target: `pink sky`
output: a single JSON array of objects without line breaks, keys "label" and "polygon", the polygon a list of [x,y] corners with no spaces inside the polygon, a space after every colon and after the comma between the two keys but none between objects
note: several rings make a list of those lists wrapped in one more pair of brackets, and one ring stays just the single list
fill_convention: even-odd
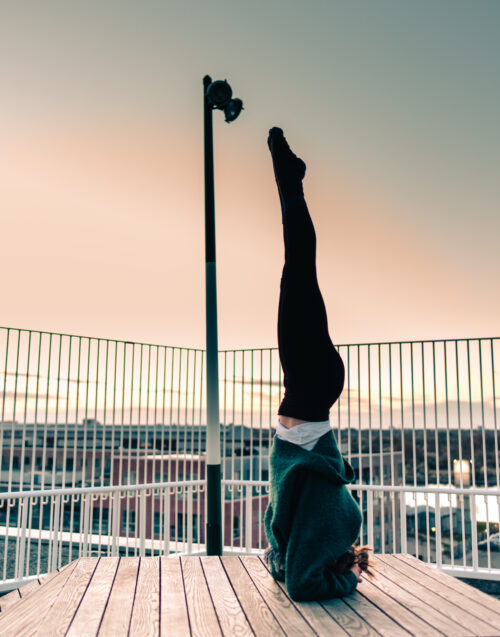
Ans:
[{"label": "pink sky", "polygon": [[[358,35],[361,16],[341,3],[335,17],[326,6],[307,17],[319,35],[284,57],[288,39],[306,20],[299,7],[280,34],[265,31],[269,13],[233,15],[229,39],[222,43],[224,3],[216,2],[210,15],[190,1],[183,12],[175,5],[165,22],[159,21],[157,6],[139,15],[130,7],[115,17],[110,4],[105,11],[111,21],[94,24],[90,9],[75,17],[69,7],[59,8],[57,18],[11,9],[9,38],[3,40],[2,51],[11,62],[3,80],[5,98],[0,115],[0,182],[2,297],[2,325],[174,345],[204,347],[204,269],[201,81],[205,72],[229,80],[246,105],[240,119],[228,126],[215,117],[219,343],[222,348],[276,346],[275,327],[282,257],[281,219],[266,142],[267,127],[282,124],[294,149],[308,162],[305,190],[318,235],[318,271],[335,343],[407,339],[497,336],[500,310],[498,188],[494,170],[499,149],[491,128],[498,112],[499,92],[484,92],[479,70],[490,64],[493,40],[487,30],[488,10],[476,23],[468,16],[451,18],[445,36],[433,23],[395,8],[384,39],[376,15],[371,30]],[[321,22],[336,17],[347,33],[332,39]],[[195,14],[200,22],[190,46],[180,36]],[[344,52],[343,64],[328,74],[327,62]],[[259,43],[244,35],[252,25],[262,34]],[[459,47],[461,33],[468,33],[472,48]],[[129,31],[134,25],[144,37],[139,46]],[[402,38],[405,29],[414,37],[409,46]],[[360,49],[349,48],[356,35]],[[165,65],[156,62],[161,52]]]}]

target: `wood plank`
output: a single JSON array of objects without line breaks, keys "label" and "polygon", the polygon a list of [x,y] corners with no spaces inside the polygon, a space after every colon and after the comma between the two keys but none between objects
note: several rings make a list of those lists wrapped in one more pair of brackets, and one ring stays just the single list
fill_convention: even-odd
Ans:
[{"label": "wood plank", "polygon": [[271,612],[264,599],[258,590],[238,557],[234,556],[221,558],[223,567],[227,575],[250,624],[252,629],[257,637],[269,637],[282,636],[285,634],[278,622]]},{"label": "wood plank", "polygon": [[75,560],[69,567],[45,584],[35,593],[31,595],[25,600],[22,599],[6,612],[0,614],[0,634],[2,637],[13,636],[17,636],[28,630],[30,627],[37,626],[49,612],[52,604],[61,590],[64,586],[78,564],[79,560]]},{"label": "wood plank", "polygon": [[[297,610],[306,620],[317,634],[339,637],[344,637],[349,634],[344,630],[319,602],[298,602],[290,600]],[[285,584],[279,583],[282,589],[286,592]]]},{"label": "wood plank", "polygon": [[[303,615],[306,620],[317,633],[320,634],[344,636],[348,634],[322,606],[317,602],[297,602],[290,600],[294,605],[299,613]],[[287,593],[285,584],[281,582],[276,582],[286,595]],[[269,572],[269,569],[261,556],[259,556],[262,562]]]},{"label": "wood plank", "polygon": [[215,556],[206,556],[201,561],[202,567],[223,635],[228,636],[239,636],[250,637],[253,633],[236,595],[228,579],[219,557]]},{"label": "wood plank", "polygon": [[355,593],[344,598],[345,603],[354,611],[379,634],[385,637],[408,637],[411,633],[399,624],[365,596]]},{"label": "wood plank", "polygon": [[99,626],[113,583],[119,561],[119,557],[107,557],[100,559],[93,576],[74,617],[67,633],[67,637],[96,637]]},{"label": "wood plank", "polygon": [[181,565],[190,621],[192,635],[202,637],[213,636],[222,634],[202,569],[199,557],[189,556],[183,556],[181,559]]},{"label": "wood plank", "polygon": [[128,634],[135,592],[139,567],[139,557],[121,557],[118,566],[113,584],[98,633],[100,637],[115,637]]},{"label": "wood plank", "polygon": [[[12,591],[0,597],[0,612],[2,613],[9,609],[12,605],[21,600],[20,590],[21,589],[17,588]],[[38,584],[38,580],[34,580],[37,582]]]},{"label": "wood plank", "polygon": [[38,579],[33,580],[27,584],[18,589],[19,594],[21,599],[25,599],[40,588],[41,584],[40,580]]},{"label": "wood plank", "polygon": [[34,592],[38,590],[40,585],[47,583],[60,572],[69,565],[65,565],[65,566],[48,574],[44,574],[39,577],[1,597],[0,598],[0,612],[5,612],[9,607],[9,609],[16,603],[22,599],[25,599]]},{"label": "wood plank", "polygon": [[54,571],[40,575],[38,579],[41,584],[45,584],[49,582],[52,578],[56,576],[60,573],[65,569],[71,566],[74,562],[63,565]]},{"label": "wood plank", "polygon": [[[435,598],[427,588],[418,582],[393,567],[391,560],[386,560],[382,555],[374,555],[378,569],[381,569],[386,578],[391,580],[396,586],[401,588],[410,593],[424,604],[420,611],[421,616],[425,616],[429,609],[435,609],[450,622],[455,625],[452,631],[448,625],[447,634],[456,635],[476,635],[474,628],[470,624],[470,617],[464,610],[460,613],[458,608],[444,599],[440,599],[441,603],[437,604]],[[397,599],[399,594],[394,590],[392,596]],[[441,630],[440,626],[436,625],[437,629]],[[488,631],[492,628],[488,626]]]},{"label": "wood plank", "polygon": [[176,637],[190,634],[188,611],[187,606],[181,569],[180,558],[176,557],[162,557],[160,561],[160,633],[162,637]]},{"label": "wood plank", "polygon": [[485,619],[473,614],[470,610],[469,600],[464,596],[444,586],[423,572],[416,569],[412,566],[398,559],[394,556],[382,556],[383,560],[390,564],[393,569],[397,571],[398,575],[402,574],[420,586],[424,587],[427,592],[427,604],[434,606],[438,606],[440,609],[446,604],[454,615],[454,618],[471,631],[481,631],[481,634],[490,635],[492,630],[498,630],[498,623],[491,625]]},{"label": "wood plank", "polygon": [[471,633],[449,616],[442,614],[439,609],[430,606],[424,601],[414,595],[411,585],[407,588],[401,587],[401,581],[396,573],[386,564],[379,560],[376,560],[376,578],[371,583],[404,606],[410,611],[423,618],[443,634],[451,637],[460,636],[470,636]]},{"label": "wood plank", "polygon": [[[53,602],[51,606],[50,611],[38,625],[36,632],[34,634],[38,637],[44,636],[48,637],[63,636],[67,631],[96,568],[98,563],[98,558],[80,558],[77,565]],[[36,595],[27,600],[33,599]]]},{"label": "wood plank", "polygon": [[281,588],[274,580],[264,565],[257,556],[241,556],[240,558],[246,570],[256,586],[264,597],[268,606],[286,634],[290,636],[315,635],[315,633],[304,617]]},{"label": "wood plank", "polygon": [[500,618],[500,600],[462,581],[458,578],[452,575],[447,574],[434,567],[427,565],[420,560],[413,556],[408,554],[397,554],[397,558],[408,563],[415,568],[425,573],[442,584],[456,591],[465,595],[469,601],[472,600],[496,615]]},{"label": "wood plank", "polygon": [[129,634],[132,637],[136,636],[141,637],[151,637],[159,635],[160,611],[159,588],[160,577],[159,568],[159,557],[148,557],[146,558],[140,558],[140,563]]},{"label": "wood plank", "polygon": [[369,637],[378,636],[378,633],[345,602],[346,598],[336,598],[319,602],[344,630],[349,635],[353,637]]},{"label": "wood plank", "polygon": [[[420,637],[437,637],[442,635],[442,633],[426,622],[400,602],[389,595],[378,587],[367,577],[363,576],[363,581],[358,584],[357,590],[359,594],[364,596],[386,613],[411,633]],[[377,577],[377,582],[381,579]]]}]

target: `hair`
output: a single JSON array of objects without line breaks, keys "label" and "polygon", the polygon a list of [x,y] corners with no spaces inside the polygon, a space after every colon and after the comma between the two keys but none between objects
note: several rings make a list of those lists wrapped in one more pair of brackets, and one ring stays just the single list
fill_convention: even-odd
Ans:
[{"label": "hair", "polygon": [[270,546],[269,546],[264,554],[264,559],[266,563],[269,567],[271,571],[273,578],[279,581],[285,581],[285,565],[283,557],[279,551]]},{"label": "hair", "polygon": [[375,562],[370,559],[369,551],[373,551],[373,548],[367,545],[360,546],[358,545],[353,545],[350,549],[328,565],[333,572],[339,574],[345,574],[357,563],[362,571],[372,578],[374,575]]},{"label": "hair", "polygon": [[[370,557],[369,552],[374,550],[369,545],[357,546],[353,545],[348,551],[332,562],[327,565],[335,574],[344,574],[348,573],[355,563],[359,564],[360,569],[372,579],[374,575],[375,562]],[[273,578],[281,581],[285,581],[285,566],[283,557],[279,551],[269,546],[265,552],[263,557],[271,571]]]}]

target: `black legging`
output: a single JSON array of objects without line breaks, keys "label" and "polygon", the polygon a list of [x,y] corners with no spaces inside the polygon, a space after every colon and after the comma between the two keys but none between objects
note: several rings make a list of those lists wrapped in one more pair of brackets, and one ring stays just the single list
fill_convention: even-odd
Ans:
[{"label": "black legging", "polygon": [[309,421],[323,421],[328,419],[330,408],[341,394],[344,383],[344,365],[329,336],[326,311],[316,276],[316,237],[314,227],[305,201],[301,196],[283,205],[283,221],[285,252],[285,263],[281,280],[278,316],[278,341],[280,358],[284,373],[285,394],[278,411],[282,415]]}]

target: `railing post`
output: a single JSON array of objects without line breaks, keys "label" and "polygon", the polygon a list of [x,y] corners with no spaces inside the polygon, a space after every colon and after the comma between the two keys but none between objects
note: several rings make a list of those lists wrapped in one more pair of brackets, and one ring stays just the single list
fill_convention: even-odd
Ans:
[{"label": "railing post", "polygon": [[206,75],[203,80],[205,187],[205,250],[206,272],[206,355],[207,377],[207,457],[206,464],[207,498],[206,549],[207,555],[222,555],[221,518],[221,478],[219,404],[217,310],[215,219],[214,184],[212,108],[205,93],[212,80]]},{"label": "railing post", "polygon": [[187,488],[187,552],[189,556],[192,552],[193,534],[193,487],[189,486]]},{"label": "railing post", "polygon": [[[120,504],[121,500],[120,497],[120,493],[117,491],[113,493],[112,500],[112,537],[111,539],[112,545],[111,556],[118,556],[118,546],[119,524]],[[124,495],[127,497],[127,494]]]},{"label": "railing post", "polygon": [[373,491],[368,489],[367,494],[367,524],[368,540],[368,544],[372,546],[374,545],[374,540],[373,517]]},{"label": "railing post", "polygon": [[145,546],[146,524],[146,490],[143,489],[140,494],[140,500],[139,523],[139,553],[141,557],[145,557]]},{"label": "railing post", "polygon": [[435,494],[435,537],[436,559],[436,564],[438,568],[442,566],[442,546],[441,523],[440,496],[439,492]]},{"label": "railing post", "polygon": [[84,527],[83,528],[83,545],[81,549],[81,555],[84,557],[88,557],[89,553],[89,538],[90,518],[92,498],[92,494],[86,494],[82,498]]},{"label": "railing post", "polygon": [[249,554],[251,552],[252,544],[252,486],[247,485],[245,488],[246,489],[245,520],[245,544],[246,550]]},{"label": "railing post", "polygon": [[401,550],[403,553],[407,553],[407,536],[406,513],[406,494],[404,491],[400,491],[400,516],[401,524],[400,522],[401,534]]},{"label": "railing post", "polygon": [[53,519],[54,529],[52,546],[52,550],[50,570],[55,571],[57,567],[57,557],[59,542],[59,534],[61,503],[62,495],[57,495],[59,496],[55,496],[54,509],[54,515]]},{"label": "railing post", "polygon": [[477,531],[476,508],[476,494],[468,494],[469,501],[471,528],[472,556],[473,566],[473,570],[476,571],[478,570],[478,552]]},{"label": "railing post", "polygon": [[164,530],[163,528],[164,536],[164,555],[168,556],[170,552],[170,529],[171,525],[170,504],[170,500],[171,496],[169,487],[168,486],[164,495]]},{"label": "railing post", "polygon": [[30,499],[28,498],[22,498],[20,501],[20,505],[22,509],[21,522],[21,534],[18,540],[18,548],[16,558],[15,578],[22,578],[23,574],[26,548],[26,539],[27,515]]}]

